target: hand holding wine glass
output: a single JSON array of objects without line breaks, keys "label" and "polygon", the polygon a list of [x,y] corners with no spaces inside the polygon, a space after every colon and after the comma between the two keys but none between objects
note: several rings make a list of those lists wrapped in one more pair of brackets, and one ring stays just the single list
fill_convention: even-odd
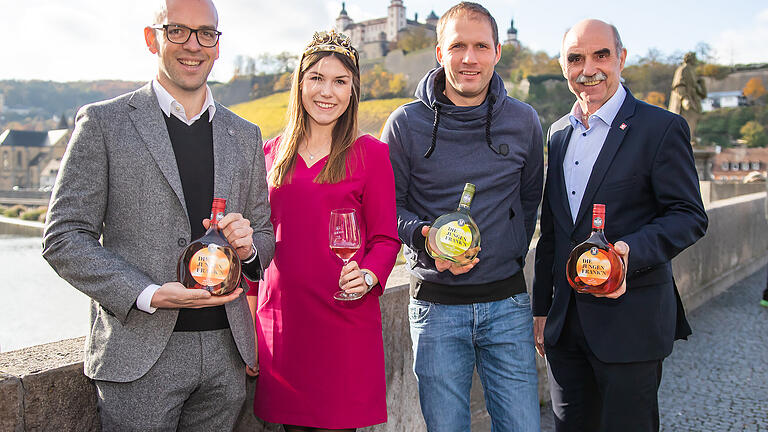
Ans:
[{"label": "hand holding wine glass", "polygon": [[[354,209],[339,209],[331,211],[329,226],[329,245],[331,249],[346,265],[361,245],[359,227],[357,221],[356,214]],[[341,290],[334,294],[334,298],[341,301],[356,300],[363,296],[358,293],[349,294]]]}]

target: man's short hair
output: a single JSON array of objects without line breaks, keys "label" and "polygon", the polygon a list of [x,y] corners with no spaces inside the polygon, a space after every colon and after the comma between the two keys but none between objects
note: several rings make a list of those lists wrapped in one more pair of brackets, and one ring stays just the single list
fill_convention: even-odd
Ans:
[{"label": "man's short hair", "polygon": [[437,24],[436,29],[438,45],[442,44],[444,30],[446,25],[449,20],[454,19],[458,16],[464,14],[476,14],[485,17],[488,21],[491,27],[493,36],[494,48],[496,50],[499,44],[498,27],[496,21],[487,9],[478,3],[470,2],[460,2],[452,7],[441,16]]},{"label": "man's short hair", "polygon": [[612,24],[609,24],[613,32],[616,51],[615,56],[619,56],[621,52],[624,48],[619,32],[616,26]]}]

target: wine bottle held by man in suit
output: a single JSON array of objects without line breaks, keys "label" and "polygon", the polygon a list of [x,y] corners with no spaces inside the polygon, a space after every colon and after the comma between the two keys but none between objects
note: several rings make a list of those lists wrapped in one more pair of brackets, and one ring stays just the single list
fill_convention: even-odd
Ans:
[{"label": "wine bottle held by man in suit", "polygon": [[[534,330],[538,352],[546,356],[556,431],[656,431],[659,427],[657,392],[661,380],[662,360],[671,353],[674,340],[691,334],[672,272],[671,259],[704,235],[708,220],[701,199],[688,126],[682,117],[638,100],[619,81],[627,54],[615,27],[598,20],[582,20],[564,34],[560,63],[570,89],[577,99],[570,113],[553,124],[548,133],[548,165],[541,217],[541,236],[537,245],[533,297]],[[593,204],[605,204],[605,237],[612,243],[626,266],[626,277],[617,290],[609,293],[582,293],[571,288],[566,277],[566,263],[572,250],[591,235]]]},{"label": "wine bottle held by man in suit", "polygon": [[214,196],[226,199],[226,211],[218,226],[235,251],[245,277],[256,280],[273,255],[274,239],[266,193],[265,171],[260,129],[214,101],[206,82],[219,50],[218,14],[210,0],[166,0],[156,13],[154,22],[143,30],[147,47],[158,59],[158,72],[152,82],[131,93],[81,108],[53,191],[44,234],[43,255],[62,278],[90,297],[90,331],[86,339],[84,369],[96,385],[102,430],[232,430],[244,400],[246,372],[255,373],[256,351],[252,319],[242,287],[218,297],[203,289],[188,289],[176,280],[177,259],[188,244],[206,233]]}]

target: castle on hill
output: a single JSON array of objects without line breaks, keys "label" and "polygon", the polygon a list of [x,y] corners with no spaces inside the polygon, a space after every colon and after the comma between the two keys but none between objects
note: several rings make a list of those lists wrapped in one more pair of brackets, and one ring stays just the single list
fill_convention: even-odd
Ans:
[{"label": "castle on hill", "polygon": [[[406,16],[406,9],[402,0],[390,0],[387,16],[364,21],[356,22],[349,16],[343,3],[339,16],[336,18],[334,27],[337,32],[345,34],[350,37],[354,46],[358,49],[361,59],[371,59],[385,56],[389,52],[391,44],[396,43],[403,32],[411,31],[419,29],[432,38],[436,38],[436,26],[439,18],[433,10],[427,17],[424,23],[418,22],[418,14],[414,14],[414,18],[409,20]],[[507,38],[504,44],[510,44],[519,45],[517,38],[517,31],[512,20],[510,27],[507,31]]]}]

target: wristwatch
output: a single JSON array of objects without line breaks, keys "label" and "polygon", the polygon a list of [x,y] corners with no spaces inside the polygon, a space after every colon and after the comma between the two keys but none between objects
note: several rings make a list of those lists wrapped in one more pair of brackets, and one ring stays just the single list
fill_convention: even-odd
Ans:
[{"label": "wristwatch", "polygon": [[373,277],[370,272],[369,272],[365,270],[361,270],[362,275],[363,273],[363,278],[365,283],[367,287],[366,293],[371,291],[374,286],[374,282]]}]

